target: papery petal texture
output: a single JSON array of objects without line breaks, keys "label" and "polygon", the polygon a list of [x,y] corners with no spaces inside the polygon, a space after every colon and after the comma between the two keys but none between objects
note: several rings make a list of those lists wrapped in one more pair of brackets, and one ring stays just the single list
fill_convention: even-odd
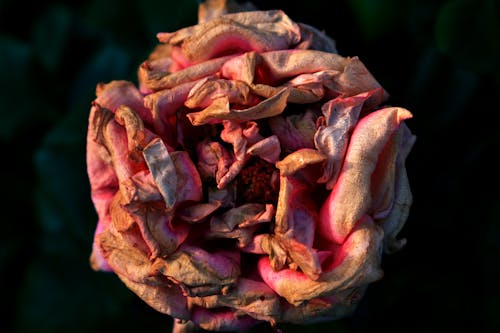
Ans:
[{"label": "papery petal texture", "polygon": [[243,330],[265,322],[275,328],[282,323],[303,323],[342,318],[352,313],[369,284],[383,277],[382,256],[402,249],[407,240],[398,237],[409,215],[412,198],[405,162],[416,140],[406,123],[413,115],[405,108],[385,105],[389,95],[358,58],[338,55],[334,40],[312,26],[295,22],[281,10],[260,11],[250,4],[241,4],[228,0],[215,0],[200,3],[198,24],[175,31],[158,33],[159,44],[138,69],[138,87],[125,80],[98,84],[90,112],[87,136],[87,166],[92,198],[98,218],[90,259],[92,268],[115,273],[131,291],[156,310],[175,318],[173,332],[187,332],[199,328],[216,331]]}]

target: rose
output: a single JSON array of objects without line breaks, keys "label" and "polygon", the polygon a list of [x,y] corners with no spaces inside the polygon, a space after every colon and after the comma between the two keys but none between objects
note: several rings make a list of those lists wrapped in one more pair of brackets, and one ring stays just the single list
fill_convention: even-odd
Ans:
[{"label": "rose", "polygon": [[211,330],[241,329],[266,320],[273,325],[282,322],[300,323],[342,317],[352,312],[369,283],[381,278],[381,249],[391,253],[405,244],[396,238],[406,220],[412,199],[404,164],[415,138],[404,123],[412,114],[403,108],[381,106],[388,96],[358,58],[346,58],[336,54],[334,41],[310,26],[295,23],[281,11],[256,11],[227,14],[207,19],[214,12],[206,11],[199,24],[176,32],[157,34],[161,43],[139,69],[139,90],[131,82],[117,81],[98,85],[89,120],[87,147],[87,163],[93,201],[99,218],[91,258],[92,267],[97,270],[112,271],[134,292],[155,309],[176,318],[175,329],[180,331],[191,325]]}]

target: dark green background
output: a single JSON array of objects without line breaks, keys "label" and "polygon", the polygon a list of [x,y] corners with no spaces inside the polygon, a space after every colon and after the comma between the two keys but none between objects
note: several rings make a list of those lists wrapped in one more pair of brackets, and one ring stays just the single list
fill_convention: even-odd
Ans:
[{"label": "dark green background", "polygon": [[[410,109],[415,117],[407,123],[418,138],[407,163],[414,199],[410,217],[403,231],[409,243],[401,252],[383,258],[384,279],[372,284],[353,317],[338,321],[307,326],[309,332],[365,332],[369,331],[404,332],[500,331],[499,255],[500,251],[500,202],[498,169],[499,137],[498,122],[500,87],[500,4],[493,0],[419,0],[267,1],[254,1],[262,9],[281,8],[294,20],[314,25],[336,39],[339,52],[345,56],[358,55],[392,96],[389,103]],[[2,332],[170,332],[171,319],[152,310],[136,297],[113,275],[93,272],[88,263],[96,217],[90,201],[85,165],[84,148],[88,113],[96,84],[114,79],[136,80],[136,68],[154,47],[156,31],[171,31],[196,23],[197,1],[144,0],[138,1],[42,1],[32,4],[21,1],[0,0],[0,123],[1,167],[0,291]],[[302,332],[306,327],[284,325],[285,332]]]}]

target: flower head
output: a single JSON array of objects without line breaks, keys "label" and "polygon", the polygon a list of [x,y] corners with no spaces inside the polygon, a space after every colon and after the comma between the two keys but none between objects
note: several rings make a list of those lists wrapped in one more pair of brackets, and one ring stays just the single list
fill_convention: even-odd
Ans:
[{"label": "flower head", "polygon": [[396,237],[406,220],[412,199],[405,168],[405,160],[415,139],[404,122],[413,115],[404,108],[382,106],[389,96],[357,57],[343,57],[337,54],[334,41],[313,27],[293,22],[283,11],[214,12],[202,7],[199,24],[170,33],[158,33],[159,45],[138,70],[139,87],[123,80],[98,85],[89,120],[87,147],[87,163],[93,201],[99,218],[91,259],[92,267],[97,270],[112,271],[134,292],[152,307],[179,320],[175,327],[180,330],[182,321],[211,330],[238,329],[266,321],[273,325],[283,322],[301,323],[323,319],[334,319],[350,314],[369,283],[381,278],[381,249],[391,253],[405,244]]}]

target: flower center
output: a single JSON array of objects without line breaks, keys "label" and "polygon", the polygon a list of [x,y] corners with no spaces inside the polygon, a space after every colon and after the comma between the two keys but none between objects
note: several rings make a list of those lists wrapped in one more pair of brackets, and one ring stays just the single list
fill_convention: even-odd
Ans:
[{"label": "flower center", "polygon": [[240,204],[247,203],[277,203],[279,188],[279,176],[278,171],[273,164],[267,162],[259,158],[255,158],[248,163],[246,167],[242,169],[237,178],[237,197]]}]

